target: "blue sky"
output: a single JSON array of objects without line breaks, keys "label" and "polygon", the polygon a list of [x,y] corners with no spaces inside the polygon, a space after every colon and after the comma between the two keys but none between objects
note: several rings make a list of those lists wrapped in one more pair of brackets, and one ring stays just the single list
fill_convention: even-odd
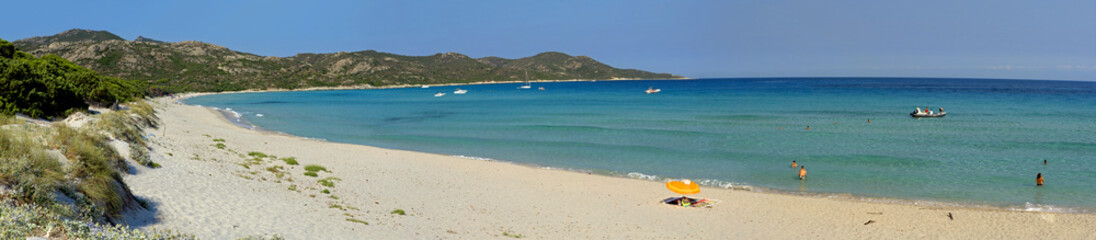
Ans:
[{"label": "blue sky", "polygon": [[131,40],[139,35],[165,41],[197,40],[265,56],[291,56],[297,53],[373,50],[406,55],[429,55],[441,52],[458,52],[474,57],[496,56],[515,59],[546,51],[558,51],[574,55],[585,55],[613,66],[697,77],[872,76],[1050,79],[1096,81],[1096,1],[1025,1],[1003,0],[971,1],[756,1],[518,1],[103,1],[20,1],[4,3],[6,11],[0,15],[0,38],[11,40],[55,34],[71,28],[106,30]]}]

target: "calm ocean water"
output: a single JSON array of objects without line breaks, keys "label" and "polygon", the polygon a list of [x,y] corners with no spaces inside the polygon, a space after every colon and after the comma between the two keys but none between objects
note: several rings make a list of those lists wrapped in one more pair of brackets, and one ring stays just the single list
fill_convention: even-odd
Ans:
[{"label": "calm ocean water", "polygon": [[[503,84],[459,86],[470,91],[462,96],[451,93],[456,87],[222,94],[192,98],[186,103],[233,109],[247,121],[268,130],[331,141],[454,155],[470,156],[543,166],[649,179],[686,178],[712,186],[751,186],[775,191],[820,194],[848,194],[864,197],[1059,211],[1096,211],[1096,91],[1096,82],[894,78],[768,78],[764,79],[711,79],[672,81],[618,81],[535,83],[532,89],[518,90],[519,84]],[[915,106],[946,109],[947,118],[917,119],[909,117]],[[799,181],[789,163],[795,160],[809,171],[808,181]],[[1043,173],[1047,186],[1035,187],[1036,173]],[[661,88],[661,93],[643,94],[648,87]],[[433,95],[440,91],[449,93],[441,98]]]}]

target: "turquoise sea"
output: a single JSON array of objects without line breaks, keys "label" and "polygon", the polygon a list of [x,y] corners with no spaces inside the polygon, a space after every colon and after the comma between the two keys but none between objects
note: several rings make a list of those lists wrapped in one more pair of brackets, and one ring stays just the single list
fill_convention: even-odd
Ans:
[{"label": "turquoise sea", "polygon": [[[456,86],[392,89],[218,94],[187,99],[186,103],[226,109],[241,122],[267,130],[331,141],[470,157],[652,180],[687,178],[713,187],[749,187],[763,191],[851,196],[880,200],[997,207],[1045,211],[1096,212],[1096,101],[1096,82],[1021,80],[893,78],[764,78],[760,79],[723,79],[534,83],[532,89],[518,89],[519,83],[458,86],[469,93],[453,94]],[[947,110],[947,117],[915,119],[908,115],[917,107]],[[793,160],[807,167],[809,178],[800,182],[790,164]],[[1035,187],[1036,174],[1043,173],[1047,185]],[[660,93],[644,94],[648,86],[661,89]],[[449,93],[435,98],[435,92]]]}]

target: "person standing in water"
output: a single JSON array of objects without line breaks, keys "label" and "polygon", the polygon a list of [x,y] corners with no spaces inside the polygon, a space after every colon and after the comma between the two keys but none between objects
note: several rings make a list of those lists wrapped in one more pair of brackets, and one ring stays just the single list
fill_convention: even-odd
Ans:
[{"label": "person standing in water", "polygon": [[799,171],[798,176],[800,180],[805,180],[806,176],[807,172],[806,174],[805,166],[801,166],[801,169]]},{"label": "person standing in water", "polygon": [[794,160],[793,159],[791,167],[793,168],[798,166],[796,161]]},{"label": "person standing in water", "polygon": [[1036,180],[1037,186],[1043,186],[1044,182],[1044,178],[1042,177],[1041,173],[1038,173],[1037,176]]}]

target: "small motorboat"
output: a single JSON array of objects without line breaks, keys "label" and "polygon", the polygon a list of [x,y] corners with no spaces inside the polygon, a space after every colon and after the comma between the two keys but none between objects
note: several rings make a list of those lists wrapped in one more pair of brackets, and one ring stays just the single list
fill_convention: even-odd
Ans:
[{"label": "small motorboat", "polygon": [[428,88],[431,86],[427,85],[422,85],[421,88],[425,88],[423,89]]},{"label": "small motorboat", "polygon": [[463,90],[463,89],[458,88],[452,93],[457,94],[464,94],[468,92],[467,90]]},{"label": "small motorboat", "polygon": [[942,109],[941,107],[939,112],[934,112],[930,110],[929,109],[929,108],[922,109],[918,106],[915,111],[910,113],[910,116],[915,118],[930,117],[942,117],[946,116],[947,113],[943,111],[943,107]]},{"label": "small motorboat", "polygon": [[648,94],[657,93],[661,91],[661,89],[654,89],[650,87],[644,92]]},{"label": "small motorboat", "polygon": [[946,112],[933,113],[923,112],[919,112],[915,111],[910,113],[910,116],[915,118],[930,117],[942,117],[946,116]]},{"label": "small motorboat", "polygon": [[441,97],[447,94],[443,92],[436,92],[438,93],[434,94],[434,97]]}]

